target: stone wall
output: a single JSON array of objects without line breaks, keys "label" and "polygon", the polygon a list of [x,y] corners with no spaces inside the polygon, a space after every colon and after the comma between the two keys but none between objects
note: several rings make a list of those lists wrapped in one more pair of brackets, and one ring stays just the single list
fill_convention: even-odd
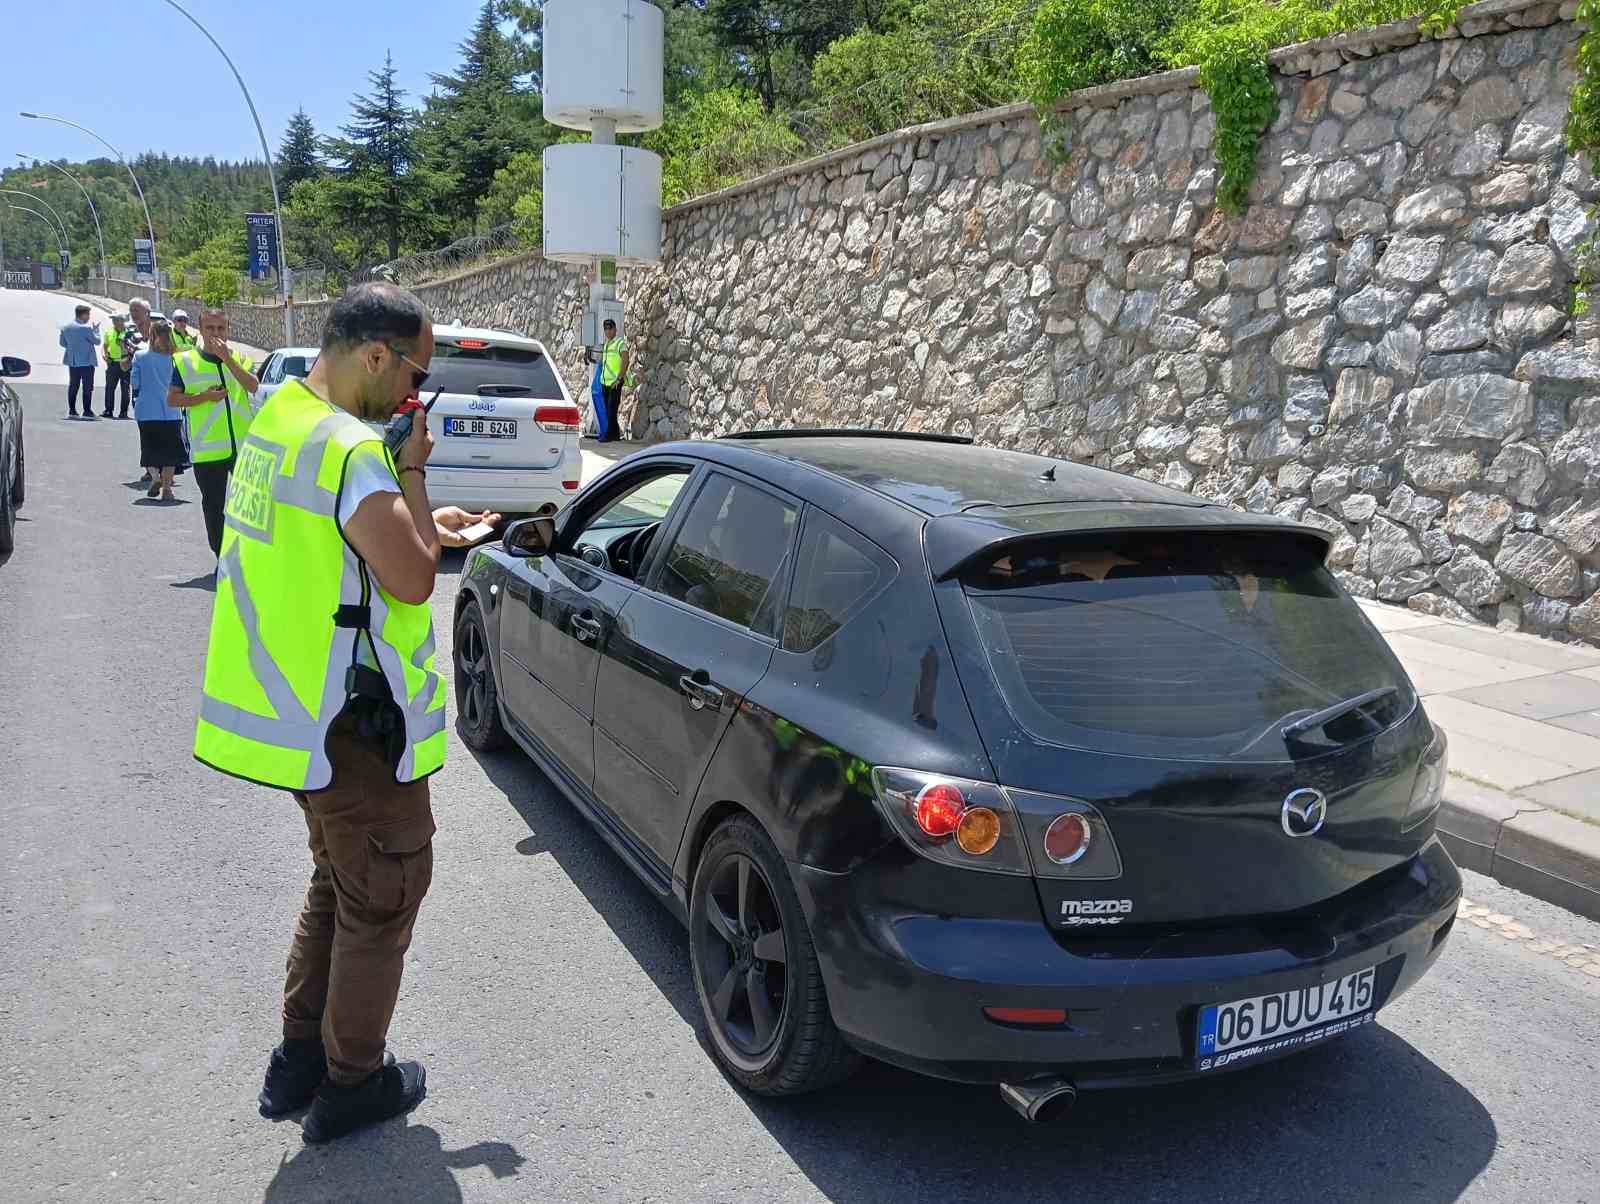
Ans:
[{"label": "stone wall", "polygon": [[[1600,323],[1568,317],[1576,259],[1600,185],[1560,144],[1578,30],[1555,4],[1494,0],[1465,9],[1449,38],[1423,41],[1412,22],[1275,52],[1281,116],[1264,141],[1251,208],[1239,219],[1216,209],[1212,113],[1190,70],[1073,95],[1065,105],[1066,157],[1049,154],[1032,113],[1022,105],[887,136],[667,211],[661,267],[622,275],[641,385],[623,414],[639,437],[711,436],[756,426],[871,426],[970,433],[983,441],[1104,465],[1235,505],[1311,522],[1336,536],[1330,561],[1349,591],[1426,611],[1573,638],[1600,638]],[[579,274],[530,256],[420,290],[441,316],[526,330],[552,344],[577,395],[587,395],[575,325],[585,297]],[[300,335],[313,341],[322,307],[303,306]],[[235,306],[235,330],[258,319]]]}]

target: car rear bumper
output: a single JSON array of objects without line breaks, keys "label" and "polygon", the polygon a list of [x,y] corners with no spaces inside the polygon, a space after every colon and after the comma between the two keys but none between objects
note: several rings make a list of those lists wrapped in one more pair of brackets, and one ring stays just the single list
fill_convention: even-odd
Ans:
[{"label": "car rear bumper", "polygon": [[[1019,1081],[1051,1073],[1071,1077],[1081,1089],[1142,1084],[1189,1077],[1296,1052],[1294,1047],[1226,1060],[1223,1066],[1202,1068],[1194,1046],[1201,1007],[1311,986],[1378,964],[1376,1003],[1380,1008],[1415,983],[1440,954],[1461,894],[1460,874],[1436,837],[1411,861],[1309,914],[1271,924],[1110,936],[1104,928],[1080,939],[1059,939],[1039,920],[972,919],[933,914],[909,914],[905,905],[873,897],[871,871],[836,874],[790,865],[811,925],[835,1021],[850,1041],[869,1055],[930,1075],[969,1082]],[[1048,1029],[1011,1027],[987,1019],[983,1007],[1067,1009],[1068,1025]]]},{"label": "car rear bumper", "polygon": [[578,482],[581,472],[565,465],[551,469],[529,470],[444,467],[429,464],[427,472],[429,500],[436,506],[455,505],[471,511],[492,510],[507,514],[533,514],[548,502],[559,509],[577,495],[578,487],[569,490],[563,487],[563,481]]}]

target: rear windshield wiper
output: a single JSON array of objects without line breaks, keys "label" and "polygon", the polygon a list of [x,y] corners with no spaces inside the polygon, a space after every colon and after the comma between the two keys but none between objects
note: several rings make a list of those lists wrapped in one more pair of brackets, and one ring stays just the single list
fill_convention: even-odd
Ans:
[{"label": "rear windshield wiper", "polygon": [[[1352,712],[1360,711],[1369,706],[1398,694],[1398,687],[1390,685],[1365,692],[1347,699],[1288,724],[1281,729],[1281,734],[1286,743],[1297,744],[1306,733],[1322,727]],[[1374,731],[1381,730],[1381,725],[1370,716],[1364,716],[1372,725]]]}]

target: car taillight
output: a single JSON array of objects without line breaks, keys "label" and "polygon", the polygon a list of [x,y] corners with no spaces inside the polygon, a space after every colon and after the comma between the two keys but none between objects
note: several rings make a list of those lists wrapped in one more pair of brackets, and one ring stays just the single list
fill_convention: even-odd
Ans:
[{"label": "car taillight", "polygon": [[1123,873],[1120,856],[1107,819],[1091,804],[1067,797],[1008,788],[1004,792],[1014,808],[1037,876],[1041,878],[1090,880],[1116,879]]},{"label": "car taillight", "polygon": [[937,838],[947,837],[955,832],[963,817],[966,807],[966,800],[957,787],[944,783],[937,783],[925,787],[917,796],[914,815],[919,826],[926,835]]},{"label": "car taillight", "polygon": [[872,771],[875,802],[896,831],[918,854],[940,863],[1007,874],[1026,875],[1032,873],[1017,818],[1003,791],[995,784],[881,766]]},{"label": "car taillight", "polygon": [[1448,756],[1447,739],[1442,729],[1434,728],[1433,738],[1422,759],[1401,828],[1408,831],[1418,826],[1435,813],[1440,805],[1447,772]]},{"label": "car taillight", "polygon": [[567,491],[576,491],[580,486],[580,481],[576,480],[562,481],[562,488]]},{"label": "car taillight", "polygon": [[1078,812],[1059,815],[1046,830],[1044,841],[1045,852],[1051,861],[1059,865],[1069,865],[1080,859],[1088,852],[1091,839],[1091,830],[1087,818]]},{"label": "car taillight", "polygon": [[534,416],[535,421],[542,430],[551,433],[578,433],[581,429],[582,416],[579,410],[573,406],[559,405],[561,406],[542,406],[537,409]]}]

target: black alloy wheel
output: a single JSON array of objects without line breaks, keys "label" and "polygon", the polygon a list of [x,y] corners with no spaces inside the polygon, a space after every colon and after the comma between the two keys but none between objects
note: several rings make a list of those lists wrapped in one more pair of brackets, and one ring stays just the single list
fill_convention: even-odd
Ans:
[{"label": "black alloy wheel", "polygon": [[454,636],[455,688],[459,731],[468,746],[479,751],[493,751],[505,746],[508,739],[499,715],[496,685],[485,626],[478,604],[470,601],[457,620]]},{"label": "black alloy wheel", "polygon": [[748,855],[736,852],[722,860],[708,886],[702,923],[705,929],[701,971],[713,1017],[719,1020],[723,1034],[744,1058],[760,1059],[775,1043],[786,1004],[786,947],[782,923],[769,882]]},{"label": "black alloy wheel", "polygon": [[709,837],[696,868],[690,902],[691,970],[715,1057],[732,1077],[747,1089],[763,1095],[790,1095],[816,1090],[847,1077],[859,1064],[860,1056],[848,1046],[832,1021],[822,977],[803,911],[780,854],[760,826],[743,814],[724,823]]},{"label": "black alloy wheel", "polygon": [[9,555],[14,549],[14,533],[16,517],[15,489],[3,460],[0,460],[0,555]]}]

